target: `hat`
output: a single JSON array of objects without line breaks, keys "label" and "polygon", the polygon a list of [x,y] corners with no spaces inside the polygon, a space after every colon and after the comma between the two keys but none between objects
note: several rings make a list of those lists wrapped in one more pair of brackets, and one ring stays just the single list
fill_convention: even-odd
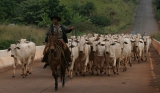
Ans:
[{"label": "hat", "polygon": [[51,17],[51,20],[56,19],[59,21],[61,21],[61,18],[58,16],[55,15]]}]

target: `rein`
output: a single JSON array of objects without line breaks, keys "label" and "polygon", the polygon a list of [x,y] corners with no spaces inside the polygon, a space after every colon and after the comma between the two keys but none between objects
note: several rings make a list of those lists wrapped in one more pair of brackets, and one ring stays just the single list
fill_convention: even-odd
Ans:
[{"label": "rein", "polygon": [[[56,58],[54,55],[51,51],[50,49],[50,53],[52,54],[53,58],[57,60],[59,57],[60,59],[60,63],[61,63],[61,59],[60,56],[61,58],[61,54],[62,55],[65,61],[66,62],[67,62],[66,58],[64,54],[64,52],[60,46],[56,45],[55,46],[55,51],[58,51],[59,53],[59,54]],[[68,67],[68,64],[67,65]]]},{"label": "rein", "polygon": [[59,46],[54,46],[56,47],[55,50],[55,51],[59,51],[59,55],[57,57],[52,54],[54,53],[52,53],[50,49],[50,51],[52,55],[54,58],[54,59],[58,59],[61,55],[61,50]]}]

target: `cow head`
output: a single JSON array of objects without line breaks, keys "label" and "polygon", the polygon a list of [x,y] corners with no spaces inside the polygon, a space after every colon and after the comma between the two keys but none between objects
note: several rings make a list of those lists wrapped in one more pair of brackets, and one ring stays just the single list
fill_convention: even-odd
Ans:
[{"label": "cow head", "polygon": [[136,39],[135,44],[135,46],[136,48],[140,46],[140,44],[144,44],[143,40],[141,39]]},{"label": "cow head", "polygon": [[20,47],[18,47],[14,44],[10,44],[12,45],[8,48],[7,52],[8,50],[8,52],[11,51],[11,57],[15,57],[15,54],[16,50],[20,50]]},{"label": "cow head", "polygon": [[97,46],[101,43],[98,41],[94,41],[93,44],[93,52],[96,52],[97,50]]},{"label": "cow head", "polygon": [[79,51],[84,52],[85,46],[85,44],[86,42],[84,37],[82,37],[79,42]]},{"label": "cow head", "polygon": [[111,45],[109,41],[105,42],[105,47],[106,49],[105,50],[106,54],[110,54],[110,47]]}]

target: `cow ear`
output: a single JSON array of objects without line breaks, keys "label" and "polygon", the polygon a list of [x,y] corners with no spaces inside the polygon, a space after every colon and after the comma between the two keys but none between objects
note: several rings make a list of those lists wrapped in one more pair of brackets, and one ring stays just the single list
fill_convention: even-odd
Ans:
[{"label": "cow ear", "polygon": [[142,43],[144,42],[140,41],[138,42]]},{"label": "cow ear", "polygon": [[107,39],[102,40],[105,41],[107,41]]},{"label": "cow ear", "polygon": [[101,43],[100,42],[95,45],[97,46]]},{"label": "cow ear", "polygon": [[8,48],[7,51],[8,52],[12,49],[10,48]]},{"label": "cow ear", "polygon": [[16,47],[16,49],[21,49],[18,47]]},{"label": "cow ear", "polygon": [[127,44],[129,43],[125,42],[123,43]]},{"label": "cow ear", "polygon": [[109,44],[111,45],[115,45],[115,43],[111,43],[113,44]]},{"label": "cow ear", "polygon": [[79,41],[77,40],[74,41],[77,43],[79,43]]},{"label": "cow ear", "polygon": [[74,48],[76,46],[72,45],[71,44],[70,48]]},{"label": "cow ear", "polygon": [[94,40],[97,41],[100,39],[100,38],[99,37]]},{"label": "cow ear", "polygon": [[84,40],[88,41],[90,40],[86,39]]},{"label": "cow ear", "polygon": [[90,42],[86,42],[87,45],[92,45],[92,43]]},{"label": "cow ear", "polygon": [[29,43],[29,41],[25,41],[25,43]]},{"label": "cow ear", "polygon": [[17,40],[17,43],[20,43],[20,40]]}]

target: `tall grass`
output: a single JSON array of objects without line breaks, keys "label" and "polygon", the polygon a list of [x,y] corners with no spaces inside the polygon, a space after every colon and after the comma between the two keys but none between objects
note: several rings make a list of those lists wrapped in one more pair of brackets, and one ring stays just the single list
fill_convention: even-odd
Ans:
[{"label": "tall grass", "polygon": [[37,28],[36,26],[22,26],[16,25],[10,26],[12,25],[8,26],[10,25],[0,25],[0,49],[5,49],[9,47],[11,43],[16,43],[17,40],[24,39],[28,39],[26,40],[35,42],[36,45],[42,45],[43,40],[44,42],[45,34],[46,30],[41,28]]}]

